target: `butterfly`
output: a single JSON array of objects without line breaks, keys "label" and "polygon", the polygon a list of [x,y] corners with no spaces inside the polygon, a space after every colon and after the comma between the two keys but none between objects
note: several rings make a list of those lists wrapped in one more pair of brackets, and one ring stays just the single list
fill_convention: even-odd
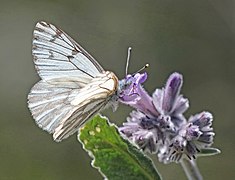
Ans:
[{"label": "butterfly", "polygon": [[39,127],[53,135],[53,139],[58,142],[68,137],[78,131],[79,128],[89,119],[106,107],[111,106],[116,109],[118,102],[118,98],[119,82],[117,77],[113,72],[105,71],[97,61],[77,43],[69,36],[65,32],[53,25],[45,22],[38,22],[33,32],[32,53],[36,71],[42,79],[33,86],[28,96],[28,106],[34,119]]}]

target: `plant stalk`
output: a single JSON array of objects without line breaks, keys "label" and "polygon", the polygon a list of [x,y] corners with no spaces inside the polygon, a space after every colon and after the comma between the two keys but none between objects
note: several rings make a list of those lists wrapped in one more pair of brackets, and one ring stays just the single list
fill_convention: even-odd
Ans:
[{"label": "plant stalk", "polygon": [[195,160],[190,160],[183,158],[181,162],[181,166],[182,166],[186,175],[188,179],[189,180],[203,180],[203,178],[198,168]]}]

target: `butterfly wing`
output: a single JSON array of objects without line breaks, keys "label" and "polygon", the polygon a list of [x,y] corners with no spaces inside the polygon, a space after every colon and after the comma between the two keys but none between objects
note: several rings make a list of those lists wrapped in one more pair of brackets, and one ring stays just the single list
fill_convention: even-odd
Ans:
[{"label": "butterfly wing", "polygon": [[71,105],[77,107],[77,109],[71,114],[70,118],[66,119],[63,120],[60,124],[55,130],[55,132],[53,135],[54,139],[58,141],[62,140],[62,139],[66,138],[78,130],[79,127],[83,125],[86,121],[103,109],[109,106],[109,103],[116,103],[111,101],[111,98],[113,101],[115,95],[113,94],[115,93],[117,89],[117,85],[118,81],[115,75],[111,72],[106,72],[106,75],[101,75],[93,79],[91,83],[87,86],[81,89],[78,95],[70,97],[68,98],[70,98],[69,102],[71,102]]},{"label": "butterfly wing", "polygon": [[63,119],[68,119],[71,115],[77,108],[71,105],[68,99],[69,96],[78,93],[78,90],[74,89],[57,87],[57,86],[48,83],[44,80],[41,80],[33,86],[28,96],[28,106],[38,126],[47,131],[50,133],[54,133],[55,129],[56,128],[57,128]]},{"label": "butterfly wing", "polygon": [[112,95],[116,92],[118,84],[117,77],[112,72],[104,71],[102,67],[96,62],[94,58],[90,55],[79,45],[63,31],[50,24],[43,22],[41,22],[36,25],[34,32],[33,47],[32,53],[37,71],[42,80],[35,84],[28,96],[28,106],[37,124],[43,129],[53,134],[54,140],[59,141],[66,138],[78,130],[79,127],[87,120],[106,106]]},{"label": "butterfly wing", "polygon": [[78,130],[79,127],[83,125],[84,122],[100,111],[105,108],[110,100],[117,89],[117,85],[118,81],[115,75],[111,72],[107,72],[92,79],[92,81],[86,86],[80,89],[59,88],[46,82],[42,80],[35,85],[32,89],[28,96],[28,105],[35,120],[38,125],[43,129],[53,134],[54,140],[59,141],[68,137]]},{"label": "butterfly wing", "polygon": [[55,26],[51,24],[44,22],[40,22],[36,24],[35,29],[33,33],[33,45],[32,52],[35,66],[40,77],[44,80],[51,83],[56,84],[62,85],[62,88],[66,86],[75,88],[80,87],[84,87],[90,80],[98,75],[104,71],[102,67],[98,63],[95,59],[70,37],[64,32]]}]

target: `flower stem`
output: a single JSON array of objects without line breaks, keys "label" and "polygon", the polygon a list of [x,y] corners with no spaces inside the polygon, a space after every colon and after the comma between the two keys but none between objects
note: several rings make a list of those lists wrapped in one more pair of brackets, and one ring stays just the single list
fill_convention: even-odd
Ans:
[{"label": "flower stem", "polygon": [[196,161],[192,160],[190,160],[183,158],[181,162],[181,166],[182,166],[186,175],[188,179],[189,180],[203,180],[203,179],[202,175],[201,175],[196,163]]}]

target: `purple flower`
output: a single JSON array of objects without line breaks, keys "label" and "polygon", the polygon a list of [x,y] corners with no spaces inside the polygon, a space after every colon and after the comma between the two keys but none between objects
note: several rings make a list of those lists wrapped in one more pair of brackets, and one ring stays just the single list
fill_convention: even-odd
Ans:
[{"label": "purple flower", "polygon": [[[146,115],[139,111],[132,111],[130,115],[131,116],[127,118],[127,122],[123,123],[123,127],[120,127],[119,130],[121,132],[133,142],[138,145],[141,149],[148,151],[151,153],[157,152],[157,143],[160,138],[161,140],[161,138],[156,129],[154,124],[148,124],[148,122],[144,121],[146,120]],[[149,121],[149,123],[155,123],[154,122],[156,121]]]},{"label": "purple flower", "polygon": [[182,86],[183,80],[181,75],[177,73],[173,73],[168,79],[165,88],[160,89],[156,89],[154,93],[153,94],[153,103],[158,112],[164,117],[170,117],[172,122],[177,126],[180,126],[181,123],[185,122],[185,118],[182,114],[188,109],[189,105],[188,100],[182,97],[184,96],[180,95],[180,91]]},{"label": "purple flower", "polygon": [[152,96],[149,96],[148,94],[141,85],[147,78],[147,73],[142,74],[136,74],[133,76],[128,75],[125,79],[120,81],[120,92],[119,97],[121,102],[135,108],[127,119],[127,122],[123,123],[123,127],[119,127],[119,131],[129,138],[133,142],[138,145],[141,149],[149,151],[151,153],[157,153],[159,160],[165,163],[180,161],[182,157],[188,157],[189,159],[196,158],[196,154],[203,148],[209,147],[212,143],[214,134],[211,127],[212,123],[212,115],[207,112],[203,112],[194,116],[190,117],[187,122],[183,114],[189,108],[189,103],[187,99],[180,95],[180,91],[183,83],[182,75],[178,73],[173,73],[168,79],[165,88],[160,89],[156,89]]},{"label": "purple flower", "polygon": [[131,106],[136,109],[140,109],[141,111],[145,113],[154,115],[158,115],[158,114],[156,110],[152,104],[152,99],[144,89],[141,85],[147,78],[147,73],[139,74],[141,73],[137,73],[133,75],[127,75],[127,77],[119,82],[119,101],[123,103]]},{"label": "purple flower", "polygon": [[183,125],[182,126],[175,137],[171,140],[169,148],[169,152],[164,154],[161,158],[164,161],[175,161],[175,159],[180,159],[177,157],[181,157],[186,155],[189,159],[195,159],[197,154],[202,148],[206,148],[212,145],[213,141],[214,131],[213,133],[213,128],[211,127],[213,118],[210,112],[203,112],[201,113],[190,117],[187,123]]}]

